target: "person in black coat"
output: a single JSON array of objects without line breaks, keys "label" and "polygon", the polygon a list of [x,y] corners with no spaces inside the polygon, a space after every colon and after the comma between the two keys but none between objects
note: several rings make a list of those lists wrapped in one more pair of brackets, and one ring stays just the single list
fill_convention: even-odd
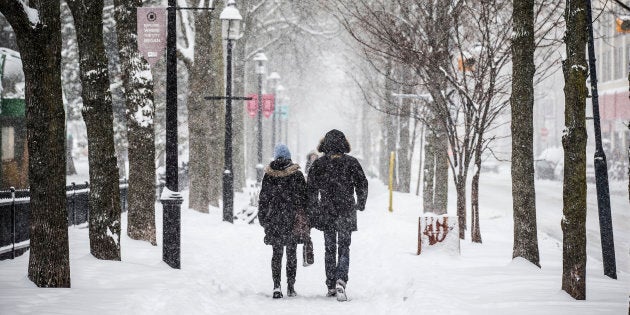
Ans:
[{"label": "person in black coat", "polygon": [[[313,162],[308,173],[307,185],[308,205],[308,215],[310,225],[324,232],[326,281],[328,292],[327,296],[336,296],[339,301],[346,301],[345,287],[348,280],[349,262],[349,248],[351,241],[351,233],[357,230],[357,210],[364,211],[368,192],[368,183],[361,166],[356,158],[347,155],[350,151],[350,146],[345,136],[341,131],[333,129],[327,133],[320,143],[317,150],[325,154]],[[356,192],[357,200],[353,197]]]},{"label": "person in black coat", "polygon": [[258,215],[260,224],[264,227],[265,233],[264,243],[273,247],[272,265],[272,276],[274,284],[273,298],[282,298],[281,283],[281,265],[284,248],[286,247],[287,259],[286,267],[287,281],[287,295],[291,297],[296,295],[294,287],[297,265],[297,258],[296,251],[298,243],[302,243],[306,240],[300,236],[305,233],[296,233],[296,220],[300,219],[298,214],[301,210],[303,214],[304,227],[306,223],[305,211],[306,207],[306,183],[304,177],[297,164],[292,163],[290,152],[285,144],[277,144],[274,150],[274,160],[266,167],[259,198],[259,210]]}]

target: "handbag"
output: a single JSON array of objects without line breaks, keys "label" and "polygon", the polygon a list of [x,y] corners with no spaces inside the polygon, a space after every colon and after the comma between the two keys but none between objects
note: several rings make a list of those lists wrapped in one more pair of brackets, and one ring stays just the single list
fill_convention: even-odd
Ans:
[{"label": "handbag", "polygon": [[313,245],[312,241],[309,236],[308,240],[305,241],[303,245],[303,266],[306,267],[312,265],[314,262],[314,258]]}]

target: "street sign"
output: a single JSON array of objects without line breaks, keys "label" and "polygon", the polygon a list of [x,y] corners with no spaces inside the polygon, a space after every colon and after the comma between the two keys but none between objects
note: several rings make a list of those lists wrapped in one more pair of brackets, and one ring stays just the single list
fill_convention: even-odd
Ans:
[{"label": "street sign", "polygon": [[247,96],[253,99],[247,101],[247,111],[249,116],[253,118],[256,117],[258,105],[257,106],[258,99],[258,95],[256,94],[250,94]]},{"label": "street sign", "polygon": [[158,61],[164,53],[166,45],[166,8],[162,7],[137,7],[137,22],[138,44],[138,49],[140,53],[149,63],[152,66]]},{"label": "street sign", "polygon": [[289,106],[287,105],[279,105],[279,110],[280,118],[285,120],[288,118],[289,112]]},{"label": "street sign", "polygon": [[547,128],[543,127],[542,127],[540,131],[540,135],[543,137],[544,137],[548,136],[549,132]]},{"label": "street sign", "polygon": [[274,96],[273,94],[264,94],[263,97],[263,107],[262,111],[265,117],[268,118],[270,117],[274,110],[275,105]]},{"label": "street sign", "polygon": [[[271,116],[271,115],[274,110],[274,94],[263,94],[263,106],[262,111],[263,115],[267,118]],[[258,106],[258,94],[251,94],[247,96],[252,98],[247,101],[247,111],[250,117],[254,118],[257,114]]]}]

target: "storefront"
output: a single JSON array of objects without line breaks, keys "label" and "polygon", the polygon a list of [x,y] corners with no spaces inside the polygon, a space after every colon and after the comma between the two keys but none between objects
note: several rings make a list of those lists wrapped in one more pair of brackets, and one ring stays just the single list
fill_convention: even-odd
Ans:
[{"label": "storefront", "polygon": [[24,80],[21,59],[18,53],[12,50],[4,48],[0,48],[0,129],[1,151],[0,189],[7,189],[12,186],[16,188],[28,188],[28,156],[25,119]]}]

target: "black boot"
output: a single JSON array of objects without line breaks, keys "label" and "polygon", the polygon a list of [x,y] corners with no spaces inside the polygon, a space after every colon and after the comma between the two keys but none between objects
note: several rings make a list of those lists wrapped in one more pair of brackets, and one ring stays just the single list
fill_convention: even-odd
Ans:
[{"label": "black boot", "polygon": [[280,288],[281,287],[278,287],[274,288],[273,294],[273,298],[275,299],[279,299],[283,297],[282,292]]},{"label": "black boot", "polygon": [[289,297],[293,297],[297,296],[297,294],[294,288],[294,285],[292,284],[288,284],[287,291],[287,296]]}]

